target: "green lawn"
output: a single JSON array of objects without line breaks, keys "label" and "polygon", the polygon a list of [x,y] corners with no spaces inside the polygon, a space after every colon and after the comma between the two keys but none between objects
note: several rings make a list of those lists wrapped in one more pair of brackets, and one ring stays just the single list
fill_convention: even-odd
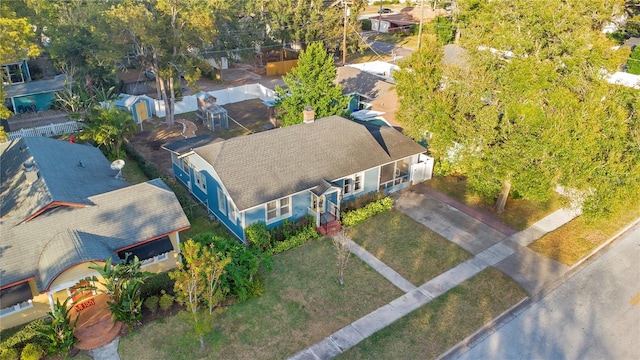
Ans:
[{"label": "green lawn", "polygon": [[471,254],[407,216],[395,210],[390,211],[377,215],[364,222],[349,228],[348,235],[357,243],[415,285],[419,286],[431,279],[470,258]]},{"label": "green lawn", "polygon": [[464,178],[453,176],[441,177],[435,176],[425,184],[456,199],[471,207],[483,210],[493,215],[505,224],[517,230],[524,230],[540,219],[563,206],[564,199],[555,192],[549,201],[542,203],[527,200],[508,198],[505,211],[501,213],[496,213],[493,209],[493,203],[488,203],[481,197],[468,189],[466,181]]},{"label": "green lawn", "polygon": [[125,165],[122,171],[122,175],[125,180],[133,184],[145,182],[149,180],[140,168],[137,162],[130,157],[128,155],[125,159]]},{"label": "green lawn", "polygon": [[587,255],[594,249],[627,225],[640,217],[640,201],[636,201],[635,204],[630,203],[628,208],[605,219],[591,220],[582,216],[578,217],[560,228],[552,232],[547,234],[528,246],[529,248],[546,256],[567,265],[572,265]]},{"label": "green lawn", "polygon": [[345,287],[339,287],[335,252],[329,239],[324,238],[307,243],[299,248],[275,256],[273,270],[264,274],[265,291],[263,296],[232,306],[216,320],[215,330],[206,338],[207,346],[203,352],[199,349],[196,339],[189,335],[189,328],[180,316],[169,317],[155,322],[120,340],[119,353],[123,359],[283,359],[313,344],[355,320],[398,297],[403,293],[356,257],[351,258],[345,276]]},{"label": "green lawn", "polygon": [[493,268],[487,269],[415,311],[369,337],[341,355],[339,359],[433,359],[471,334],[482,326],[525,297],[525,292],[509,278]]}]

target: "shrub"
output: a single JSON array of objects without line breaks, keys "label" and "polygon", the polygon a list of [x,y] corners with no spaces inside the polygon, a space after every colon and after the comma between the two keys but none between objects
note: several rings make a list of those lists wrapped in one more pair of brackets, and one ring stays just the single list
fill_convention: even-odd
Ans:
[{"label": "shrub", "polygon": [[41,346],[37,344],[32,343],[28,343],[23,349],[21,353],[21,360],[39,360],[43,357],[44,353],[44,352]]},{"label": "shrub", "polygon": [[151,296],[158,296],[162,294],[162,291],[166,291],[165,292],[173,295],[174,281],[169,277],[168,272],[161,272],[163,273],[152,274],[148,277],[142,285],[140,290],[140,294],[142,298],[147,298]]},{"label": "shrub", "polygon": [[0,360],[17,360],[19,359],[18,355],[18,351],[14,348],[4,348],[0,353]]},{"label": "shrub", "polygon": [[439,41],[443,44],[447,44],[451,43],[454,39],[456,30],[454,25],[452,19],[448,17],[438,16],[431,22],[433,28],[432,29]]},{"label": "shrub", "polygon": [[162,294],[159,299],[159,306],[162,311],[166,313],[173,305],[175,300],[174,296],[171,295],[162,290]]},{"label": "shrub", "polygon": [[318,238],[320,236],[313,225],[304,228],[300,231],[283,241],[276,244],[272,249],[272,253],[275,254],[300,246],[309,240]]},{"label": "shrub", "polygon": [[624,31],[620,30],[617,30],[612,33],[607,33],[606,36],[611,40],[615,41],[618,45],[622,45],[625,41],[627,37]]},{"label": "shrub", "polygon": [[261,264],[265,264],[269,269],[271,265],[271,260],[269,252],[263,253],[260,249],[253,247],[250,248],[243,245],[234,239],[214,235],[213,233],[203,233],[195,236],[193,240],[205,246],[213,245],[216,252],[229,255],[232,261],[225,267],[226,273],[220,278],[220,287],[228,290],[229,294],[237,296],[241,300],[247,300],[250,296],[250,286],[257,274]]},{"label": "shrub", "polygon": [[74,347],[78,340],[74,337],[74,333],[79,317],[72,321],[71,320],[68,306],[70,298],[68,298],[62,303],[57,299],[52,310],[48,314],[50,318],[49,321],[45,321],[42,328],[38,329],[39,332],[45,336],[48,341],[48,349],[50,353],[55,355],[60,354],[66,356],[70,350]]},{"label": "shrub", "polygon": [[371,203],[365,206],[364,208],[348,212],[342,215],[342,221],[345,226],[352,226],[361,222],[377,214],[390,210],[393,206],[393,199],[389,197],[386,197]]},{"label": "shrub", "polygon": [[368,204],[372,202],[377,201],[385,197],[385,194],[382,190],[377,192],[371,192],[360,196],[352,200],[346,201],[341,205],[341,212],[344,213],[352,211],[358,209],[362,208]]},{"label": "shrub", "polygon": [[27,324],[3,330],[0,334],[0,348],[15,348],[19,350],[25,347],[29,343],[35,343],[43,347],[47,346],[47,341],[38,330],[43,326],[44,322],[42,319],[38,319]]},{"label": "shrub", "polygon": [[265,224],[262,222],[258,222],[248,226],[245,230],[245,235],[248,242],[253,246],[259,248],[263,252],[271,248],[271,235]]},{"label": "shrub", "polygon": [[360,21],[361,25],[361,30],[366,31],[368,31],[372,29],[372,23],[370,19],[364,19]]},{"label": "shrub", "polygon": [[631,73],[632,74],[640,75],[640,46],[636,46],[630,55],[629,59],[627,63],[627,72]]},{"label": "shrub", "polygon": [[136,162],[143,173],[150,179],[155,179],[161,177],[161,175],[156,166],[151,163],[146,161],[146,160],[140,153],[135,150],[135,148],[125,141],[123,144],[123,148],[128,155]]},{"label": "shrub", "polygon": [[158,296],[153,295],[145,299],[144,304],[144,305],[151,313],[155,313],[157,311],[158,307],[159,300]]}]

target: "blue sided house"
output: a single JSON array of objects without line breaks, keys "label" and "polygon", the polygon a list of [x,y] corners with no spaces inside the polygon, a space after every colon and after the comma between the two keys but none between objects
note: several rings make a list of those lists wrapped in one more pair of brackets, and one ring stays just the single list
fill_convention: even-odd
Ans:
[{"label": "blue sided house", "polygon": [[341,203],[365,194],[381,190],[389,193],[431,178],[433,159],[426,155],[427,150],[392,127],[371,125],[357,122],[338,116],[332,116],[315,120],[305,113],[305,123],[225,140],[206,135],[163,145],[164,149],[171,152],[174,174],[207,209],[241,240],[245,240],[245,227],[257,222],[263,222],[271,229],[287,219],[294,220],[309,214],[315,218],[317,227],[339,220]]}]

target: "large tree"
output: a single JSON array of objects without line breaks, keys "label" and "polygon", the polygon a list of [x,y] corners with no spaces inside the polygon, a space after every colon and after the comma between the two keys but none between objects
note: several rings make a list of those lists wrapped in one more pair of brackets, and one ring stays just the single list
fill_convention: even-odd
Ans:
[{"label": "large tree", "polygon": [[[19,62],[39,55],[40,51],[35,41],[35,33],[33,30],[33,26],[29,23],[27,18],[16,18],[16,13],[7,8],[5,3],[0,9],[2,14],[0,17],[0,64],[7,64]],[[6,74],[1,70],[0,77],[0,119],[6,119],[12,114],[4,105],[5,96],[4,85]]]},{"label": "large tree", "polygon": [[219,7],[223,6],[225,0],[153,0],[142,3],[134,0],[124,0],[119,4],[112,6],[108,13],[111,24],[128,42],[133,49],[139,62],[155,76],[157,86],[158,98],[164,100],[166,124],[174,124],[174,109],[179,93],[181,76],[185,76],[194,81],[198,78],[198,61],[202,59],[200,50],[210,45],[217,30],[214,15]]},{"label": "large tree", "polygon": [[279,99],[276,106],[277,114],[282,126],[287,126],[303,122],[303,109],[308,106],[313,106],[316,118],[341,114],[347,106],[348,99],[343,95],[341,86],[333,83],[337,73],[332,57],[325,50],[322,43],[318,42],[312,44],[300,54],[297,66],[283,77],[286,88],[276,87],[276,93]]},{"label": "large tree", "polygon": [[[465,21],[461,41],[468,53],[466,66],[445,66],[427,49],[413,56],[429,58],[422,68],[411,61],[405,67],[417,68],[416,74],[406,70],[400,72],[398,90],[404,107],[412,110],[423,123],[409,126],[414,136],[432,132],[429,147],[439,158],[442,172],[461,171],[469,177],[469,184],[486,197],[496,199],[496,210],[503,211],[507,195],[515,195],[534,200],[545,200],[558,184],[581,190],[585,198],[585,210],[593,214],[609,212],[620,206],[628,197],[637,195],[640,182],[638,138],[638,92],[606,83],[605,74],[615,71],[625,60],[627,53],[623,50],[613,50],[613,44],[599,30],[612,14],[616,1],[596,2],[584,0],[571,0],[551,5],[541,0],[496,1],[484,2],[460,0],[461,18]],[[423,98],[408,89],[412,86],[427,88]],[[432,111],[430,117],[418,116],[421,109]],[[425,103],[421,105],[406,105],[407,100]],[[405,121],[411,121],[410,116],[403,114]]]}]

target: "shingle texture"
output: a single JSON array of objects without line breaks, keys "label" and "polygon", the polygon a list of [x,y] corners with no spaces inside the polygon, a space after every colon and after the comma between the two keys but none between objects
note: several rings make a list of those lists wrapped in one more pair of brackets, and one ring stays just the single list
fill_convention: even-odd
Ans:
[{"label": "shingle texture", "polygon": [[[86,145],[72,144],[50,139],[24,138],[14,144],[2,145],[1,149],[3,216],[0,220],[0,287],[35,276],[38,289],[43,292],[61,272],[74,265],[88,261],[105,260],[109,257],[117,260],[116,250],[162,236],[187,227],[189,223],[175,195],[162,180],[158,179],[134,185],[113,178],[116,171],[111,170],[108,162],[97,150]],[[15,162],[20,163],[15,150],[26,144],[37,165],[42,176],[32,184],[25,183],[20,166],[9,166]],[[59,198],[85,207],[57,206],[46,206]],[[25,223],[23,219],[43,208],[48,209]],[[46,146],[47,151],[41,154],[34,149]],[[77,166],[78,157],[83,159],[84,169]],[[5,199],[11,199],[13,206],[5,206]],[[32,199],[34,191],[44,193]],[[74,174],[60,174],[59,171],[68,171]],[[63,165],[68,161],[72,166]]]},{"label": "shingle texture", "polygon": [[316,120],[309,124],[301,124],[235,138],[197,148],[193,151],[213,166],[232,199],[240,211],[301,191],[316,187],[324,180],[331,181],[396,160],[426,151],[427,150],[391,127],[367,126],[336,116]]},{"label": "shingle texture", "polygon": [[393,89],[394,84],[386,81],[381,77],[365,72],[353,67],[347,66],[337,68],[337,76],[333,83],[342,85],[344,95],[345,94],[350,94],[357,93],[365,96],[371,99],[374,99],[384,95]]}]

